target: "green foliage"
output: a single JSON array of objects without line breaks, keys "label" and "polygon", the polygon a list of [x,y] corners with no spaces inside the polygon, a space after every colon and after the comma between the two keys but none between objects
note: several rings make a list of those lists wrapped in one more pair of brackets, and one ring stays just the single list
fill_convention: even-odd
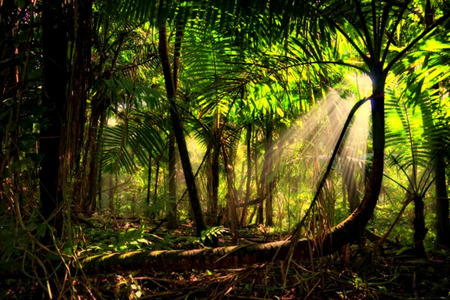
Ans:
[{"label": "green foliage", "polygon": [[202,231],[200,239],[200,243],[203,245],[210,243],[215,240],[218,240],[218,238],[226,234],[229,234],[229,229],[222,226],[213,226],[215,227],[211,227],[206,230]]},{"label": "green foliage", "polygon": [[188,239],[188,243],[189,242],[195,245],[199,245],[203,247],[217,243],[218,239],[223,236],[225,235],[229,235],[230,233],[229,229],[224,227],[225,226],[213,226],[201,232],[201,237],[192,237]]},{"label": "green foliage", "polygon": [[103,133],[101,153],[102,165],[105,171],[109,173],[113,173],[117,170],[123,169],[129,173],[136,171],[136,166],[135,157],[140,164],[144,166],[148,165],[149,157],[161,157],[163,154],[164,143],[158,123],[162,122],[159,118],[136,112],[127,116],[123,124],[120,123],[115,126],[105,128]]},{"label": "green foliage", "polygon": [[84,231],[86,235],[87,244],[86,251],[90,253],[121,252],[126,252],[136,250],[147,250],[168,249],[172,249],[174,246],[172,242],[167,239],[163,239],[156,235],[146,232],[146,228],[144,225],[139,228],[131,228],[121,231],[109,229],[97,228],[89,228]]}]

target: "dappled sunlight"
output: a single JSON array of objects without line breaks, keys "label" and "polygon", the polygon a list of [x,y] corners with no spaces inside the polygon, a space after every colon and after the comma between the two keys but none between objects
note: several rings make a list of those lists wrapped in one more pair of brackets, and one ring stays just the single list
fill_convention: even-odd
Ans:
[{"label": "dappled sunlight", "polygon": [[[325,99],[321,100],[307,115],[297,120],[294,125],[290,128],[274,143],[273,152],[271,156],[274,168],[274,175],[279,174],[283,183],[289,186],[289,193],[296,201],[302,203],[310,203],[317,188],[317,184],[323,174],[332,154],[347,118],[352,107],[356,102],[355,98],[342,99],[335,90],[330,90]],[[353,185],[348,189],[357,189],[364,180],[364,176],[369,128],[370,105],[366,102],[357,112],[348,130],[342,146],[334,164],[335,168],[334,175],[341,179],[344,185]],[[330,182],[324,187],[326,196],[332,202],[336,201],[336,190]],[[296,207],[294,215],[299,216],[298,210],[303,210],[306,206]],[[296,172],[298,176],[292,177],[287,175],[294,172],[294,170],[301,170]],[[282,195],[282,200],[286,200],[286,195]],[[292,223],[289,218],[285,223]],[[277,193],[279,198],[282,193]],[[334,216],[330,219],[334,220]]]},{"label": "dappled sunlight", "polygon": [[0,1],[0,278],[0,298],[31,299],[334,299],[449,298],[450,277],[440,276],[450,269],[450,225],[448,201],[450,114],[448,85],[450,57],[447,26],[450,19],[445,1],[320,1],[314,0],[196,1]]},{"label": "dappled sunlight", "polygon": [[[335,147],[344,124],[354,102],[342,99],[335,91],[330,91],[325,99],[319,102],[317,106],[311,110],[307,116],[301,118],[276,141],[274,145],[274,156],[273,154],[274,165],[279,165],[279,159],[283,160],[280,166],[282,168],[287,165],[291,166],[296,163],[305,163],[307,167],[314,167],[316,173],[321,174],[324,168],[328,162]],[[366,147],[367,143],[370,107],[366,103],[357,114],[350,128],[341,151],[340,158],[341,169],[349,171],[355,168],[364,169],[364,161],[366,153]],[[276,154],[277,151],[282,151],[283,155],[282,157]]]}]

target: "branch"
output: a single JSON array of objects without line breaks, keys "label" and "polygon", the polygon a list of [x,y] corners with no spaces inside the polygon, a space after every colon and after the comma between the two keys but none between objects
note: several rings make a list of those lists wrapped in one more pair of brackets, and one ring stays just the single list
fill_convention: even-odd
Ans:
[{"label": "branch", "polygon": [[444,15],[436,21],[429,27],[426,29],[418,36],[408,45],[399,53],[394,57],[394,58],[388,65],[383,72],[385,76],[386,76],[389,71],[397,61],[401,59],[404,54],[408,51],[418,42],[425,36],[433,30],[439,25],[446,21],[450,16],[450,15]]}]

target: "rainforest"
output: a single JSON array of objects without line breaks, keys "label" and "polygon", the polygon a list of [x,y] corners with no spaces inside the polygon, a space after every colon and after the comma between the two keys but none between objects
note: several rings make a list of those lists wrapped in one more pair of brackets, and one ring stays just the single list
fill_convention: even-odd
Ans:
[{"label": "rainforest", "polygon": [[449,219],[450,137],[450,4],[441,0],[0,0],[0,278],[0,298],[11,299],[446,299],[450,298],[450,223]]}]

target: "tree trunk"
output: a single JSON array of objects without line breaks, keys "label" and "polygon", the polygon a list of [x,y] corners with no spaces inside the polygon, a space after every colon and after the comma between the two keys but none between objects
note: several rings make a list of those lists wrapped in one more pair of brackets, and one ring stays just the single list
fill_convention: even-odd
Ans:
[{"label": "tree trunk", "polygon": [[447,188],[445,170],[445,161],[443,157],[442,150],[436,153],[435,179],[436,199],[436,218],[437,240],[438,243],[445,246],[450,247],[450,232],[449,209],[449,200],[447,192]]},{"label": "tree trunk", "polygon": [[[113,215],[114,215],[115,208],[114,203],[114,196],[115,188],[117,184],[117,182],[116,180],[116,184],[114,184],[114,173],[113,175],[112,173],[108,175],[109,179],[109,206],[110,214]],[[115,179],[117,180],[117,178]]]},{"label": "tree trunk", "polygon": [[239,236],[238,230],[239,225],[237,213],[236,201],[237,195],[234,183],[233,169],[229,161],[229,157],[224,144],[222,145],[223,157],[225,166],[228,190],[227,197],[228,202],[227,203],[228,216],[231,221],[231,228],[233,235],[232,240],[233,244],[237,244]]},{"label": "tree trunk", "polygon": [[218,201],[219,176],[219,164],[220,148],[221,144],[219,138],[215,135],[218,133],[214,132],[213,139],[214,139],[213,143],[213,147],[209,162],[210,162],[208,167],[209,175],[207,179],[208,183],[207,184],[208,188],[209,200],[209,224],[213,226],[213,225],[217,225]]},{"label": "tree trunk", "polygon": [[414,211],[415,215],[414,220],[414,232],[415,252],[418,257],[425,257],[426,255],[423,242],[427,232],[425,225],[424,214],[424,205],[423,198],[416,194],[413,195],[414,205]]},{"label": "tree trunk", "polygon": [[[245,203],[246,203],[250,200],[251,190],[252,167],[251,160],[251,143],[252,129],[252,125],[250,122],[247,126],[246,144],[247,148],[247,169],[246,188]],[[242,226],[246,226],[246,222],[247,212],[248,206],[244,206],[242,210],[241,218],[240,223]]]},{"label": "tree trunk", "polygon": [[80,154],[82,147],[83,135],[86,116],[86,102],[88,94],[91,65],[92,17],[92,0],[74,1],[74,10],[75,44],[72,73],[72,79],[70,83],[71,91],[68,98],[67,117],[67,122],[64,127],[67,132],[65,148],[69,168],[74,167],[78,168],[80,160]]},{"label": "tree trunk", "polygon": [[167,225],[169,229],[174,229],[178,227],[177,212],[176,202],[177,200],[176,177],[176,158],[175,137],[171,133],[168,138],[169,139],[168,143],[169,159],[169,186],[168,217],[168,221]]},{"label": "tree trunk", "polygon": [[103,110],[101,113],[100,120],[94,121],[95,127],[92,133],[94,138],[87,140],[92,142],[92,146],[89,147],[88,158],[85,162],[90,164],[89,168],[89,172],[87,182],[89,183],[87,189],[86,201],[86,205],[84,209],[90,212],[94,211],[96,207],[96,197],[98,193],[99,197],[99,202],[101,202],[101,193],[97,192],[98,188],[101,184],[101,167],[100,165],[101,161],[98,152],[101,147],[101,142],[104,125],[106,122],[106,114]]},{"label": "tree trunk", "polygon": [[272,203],[273,175],[273,143],[272,139],[273,135],[273,129],[272,118],[268,117],[266,126],[265,147],[264,163],[263,165],[261,183],[262,181],[262,190],[263,200],[264,198],[266,203],[265,208],[265,217],[267,226],[273,226],[273,207]]},{"label": "tree trunk", "polygon": [[41,211],[44,219],[48,220],[52,217],[50,221],[57,231],[57,235],[61,234],[62,219],[60,214],[52,216],[63,199],[61,188],[62,183],[59,176],[60,166],[60,150],[62,127],[62,123],[66,116],[65,109],[67,100],[66,96],[67,78],[68,76],[66,63],[67,47],[67,26],[65,21],[64,8],[60,2],[44,1],[42,18],[43,26],[43,89],[42,106],[46,108],[43,117],[49,122],[40,128],[40,140],[39,151],[43,156],[40,173],[40,189]]},{"label": "tree trunk", "polygon": [[[156,166],[154,182],[154,187],[152,199],[154,204],[157,205],[158,197],[157,198],[158,192],[159,173],[160,171],[160,160],[158,159],[156,159]],[[176,211],[175,209],[174,214],[175,214],[175,218],[177,221]],[[176,209],[176,206],[173,208]]]},{"label": "tree trunk", "polygon": [[152,178],[151,173],[152,167],[151,163],[152,159],[150,154],[149,159],[148,170],[147,183],[147,187],[146,200],[147,206],[149,209],[150,205],[151,191]]},{"label": "tree trunk", "polygon": [[186,143],[180,118],[179,117],[175,101],[176,99],[176,93],[169,61],[166,28],[165,21],[159,25],[159,52],[164,75],[167,97],[170,103],[170,112],[174,133],[178,147],[180,158],[182,165],[186,183],[188,189],[190,202],[196,227],[196,232],[197,236],[200,236],[202,231],[206,229],[201,208],[196,185],[194,176],[191,165]]},{"label": "tree trunk", "polygon": [[[65,184],[71,184],[73,192],[71,196],[76,209],[81,210],[87,210],[88,204],[88,195],[89,183],[86,179],[89,170],[90,162],[86,159],[89,154],[88,149],[95,146],[94,140],[97,136],[88,135],[93,132],[88,132],[86,146],[84,143],[84,131],[86,119],[86,107],[88,95],[91,67],[92,16],[92,0],[74,1],[71,8],[73,11],[73,18],[69,20],[74,29],[73,33],[69,30],[72,45],[74,45],[69,86],[69,90],[66,113],[66,122],[63,123],[63,130],[65,133],[65,140],[62,140],[60,152],[64,154],[64,157],[62,169],[65,171],[60,174]],[[81,158],[83,150],[85,151],[83,159]]]},{"label": "tree trunk", "polygon": [[[252,220],[254,215],[256,214],[256,224],[263,224],[264,219],[263,212],[263,186],[261,180],[262,176],[258,176],[258,152],[256,148],[253,154],[254,156],[255,182],[255,184],[257,191],[259,202],[256,206],[250,218],[250,222]],[[254,144],[258,143],[257,142],[257,132],[255,132],[255,140]]]}]

